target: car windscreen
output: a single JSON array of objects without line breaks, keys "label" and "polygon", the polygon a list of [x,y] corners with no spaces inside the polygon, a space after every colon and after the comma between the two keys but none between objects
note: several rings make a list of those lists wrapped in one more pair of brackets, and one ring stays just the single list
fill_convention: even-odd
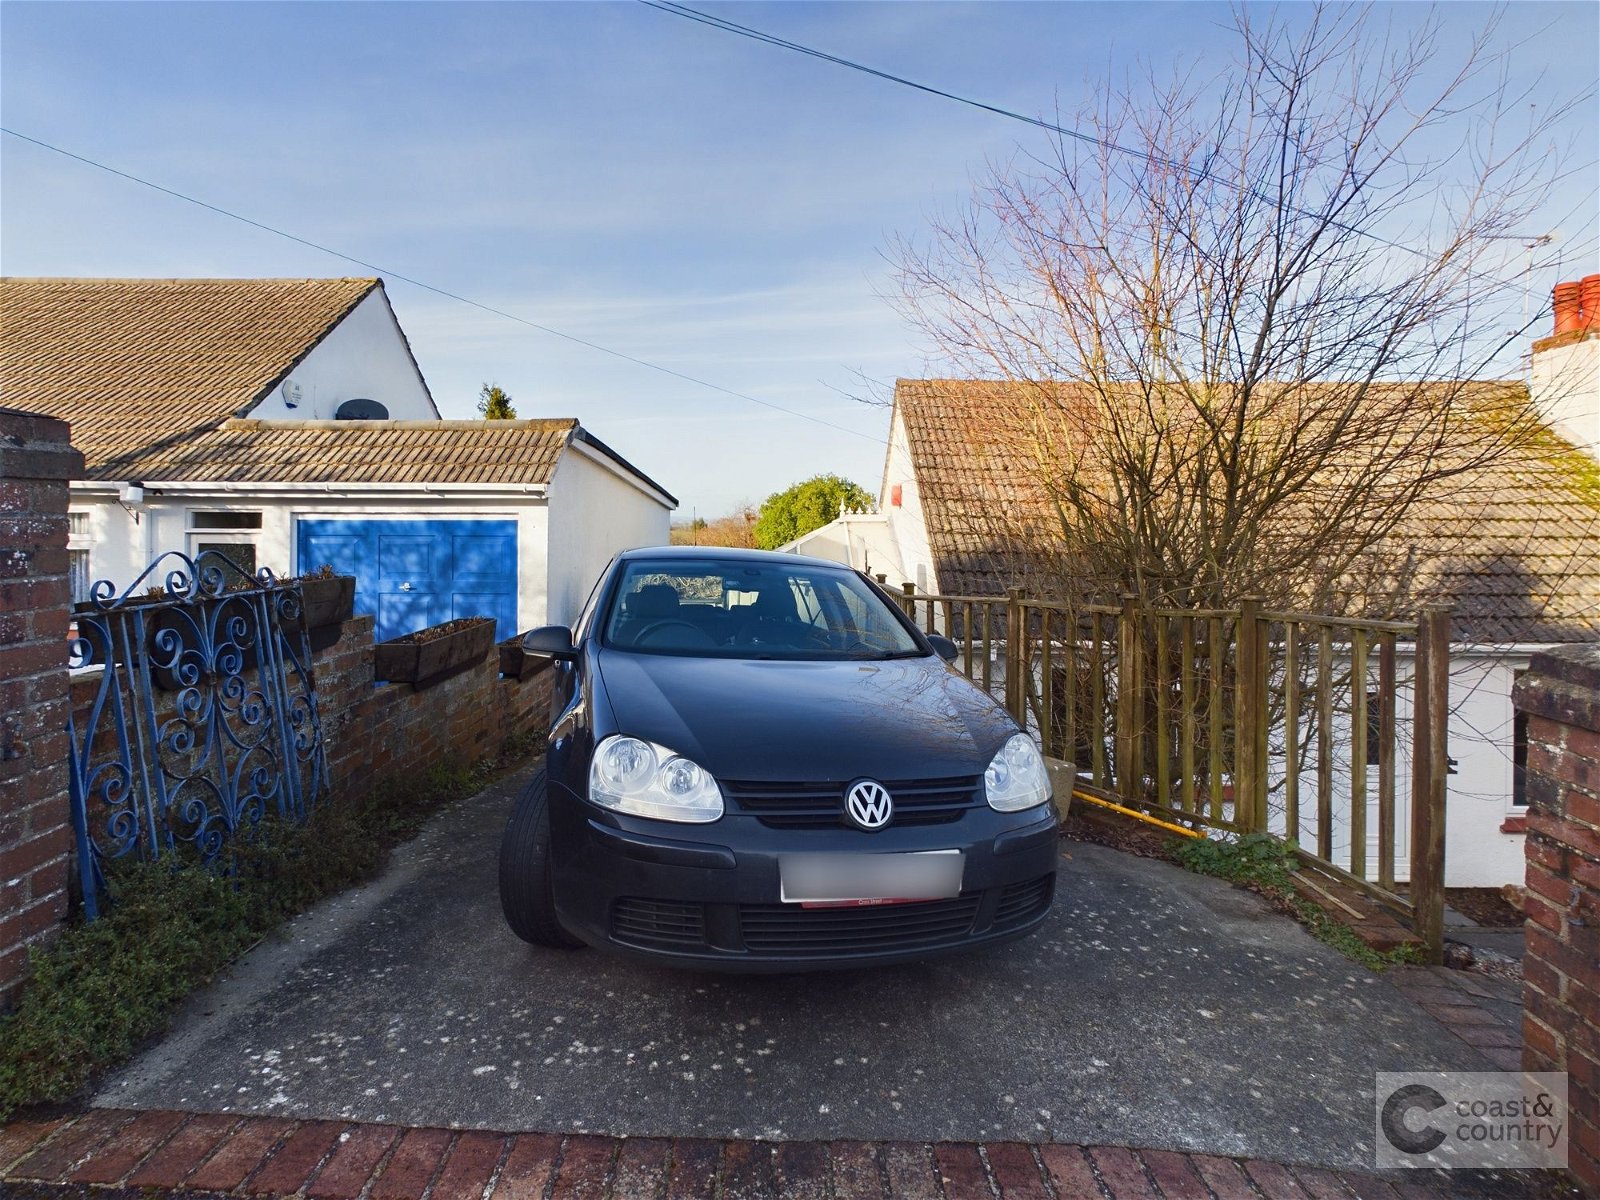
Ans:
[{"label": "car windscreen", "polygon": [[626,561],[611,600],[603,640],[607,647],[650,653],[710,657],[809,660],[871,659],[920,656],[926,651],[867,581],[847,569],[746,561],[646,560]]}]

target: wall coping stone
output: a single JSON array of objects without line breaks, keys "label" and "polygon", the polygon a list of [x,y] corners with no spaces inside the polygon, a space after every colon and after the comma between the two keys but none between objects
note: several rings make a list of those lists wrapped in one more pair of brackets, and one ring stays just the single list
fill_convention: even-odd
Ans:
[{"label": "wall coping stone", "polygon": [[1600,643],[1567,645],[1539,652],[1533,656],[1526,674],[1514,689],[1514,702],[1518,709],[1531,715],[1600,733]]}]

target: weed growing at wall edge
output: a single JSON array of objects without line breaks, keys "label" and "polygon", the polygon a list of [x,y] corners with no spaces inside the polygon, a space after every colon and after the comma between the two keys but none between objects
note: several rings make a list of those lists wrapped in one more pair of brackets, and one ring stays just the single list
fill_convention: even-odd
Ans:
[{"label": "weed growing at wall edge", "polygon": [[1221,878],[1262,895],[1277,907],[1298,919],[1314,937],[1375,971],[1392,965],[1422,961],[1414,947],[1402,947],[1383,953],[1368,946],[1351,929],[1320,906],[1296,893],[1291,878],[1297,859],[1288,844],[1270,834],[1252,833],[1232,841],[1204,840],[1183,840],[1170,847],[1176,861],[1188,870]]},{"label": "weed growing at wall edge", "polygon": [[499,770],[531,755],[537,738],[508,739],[499,757],[467,766],[438,765],[416,780],[388,784],[353,802],[321,805],[302,826],[272,818],[233,844],[215,872],[178,856],[155,862],[118,861],[108,866],[109,905],[99,921],[71,926],[50,948],[31,956],[31,976],[13,1013],[0,1018],[0,1122],[21,1106],[71,1099],[165,1026],[176,1004],[287,920],[315,902],[376,875],[395,846],[413,837],[437,809],[476,792]]}]

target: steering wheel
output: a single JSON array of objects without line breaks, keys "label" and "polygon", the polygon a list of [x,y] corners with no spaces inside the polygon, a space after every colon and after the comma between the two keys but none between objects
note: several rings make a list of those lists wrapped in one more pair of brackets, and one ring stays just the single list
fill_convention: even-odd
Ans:
[{"label": "steering wheel", "polygon": [[686,620],[669,618],[655,621],[641,629],[633,639],[635,646],[644,646],[653,635],[663,630],[674,628],[688,630],[694,637],[690,645],[716,646],[715,640],[698,626]]}]

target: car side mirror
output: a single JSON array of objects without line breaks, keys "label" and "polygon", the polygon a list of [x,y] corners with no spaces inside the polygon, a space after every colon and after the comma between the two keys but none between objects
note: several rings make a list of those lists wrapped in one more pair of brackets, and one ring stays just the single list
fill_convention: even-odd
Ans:
[{"label": "car side mirror", "polygon": [[951,640],[941,635],[933,634],[928,634],[926,638],[938,656],[946,662],[953,662],[960,654],[959,647]]},{"label": "car side mirror", "polygon": [[578,656],[573,644],[571,628],[563,626],[546,626],[530,630],[522,640],[521,647],[524,653],[543,656],[561,660],[572,660]]}]

